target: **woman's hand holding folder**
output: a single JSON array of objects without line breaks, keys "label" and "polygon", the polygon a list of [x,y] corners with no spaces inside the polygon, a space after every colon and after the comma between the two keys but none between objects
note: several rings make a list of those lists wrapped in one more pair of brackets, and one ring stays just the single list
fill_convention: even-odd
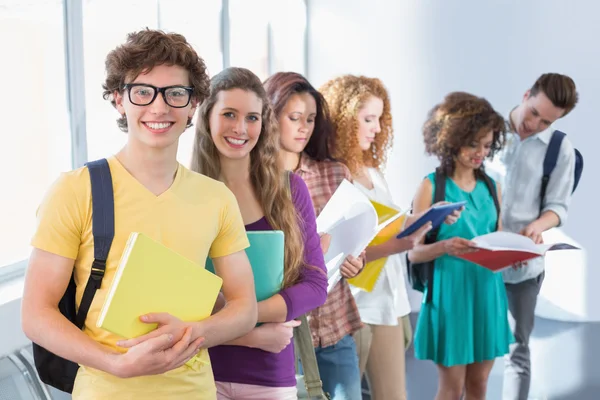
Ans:
[{"label": "woman's hand holding folder", "polygon": [[464,254],[472,252],[477,251],[476,243],[461,237],[454,237],[440,242],[443,244],[445,252],[450,255],[454,256],[458,256]]},{"label": "woman's hand holding folder", "polygon": [[259,348],[265,351],[273,353],[279,353],[285,349],[290,344],[293,337],[293,328],[300,325],[300,321],[293,320],[283,323],[265,323],[258,327],[254,328],[250,334],[251,338],[248,344],[255,348]]},{"label": "woman's hand holding folder", "polygon": [[396,254],[411,250],[421,242],[425,236],[431,229],[432,225],[428,222],[414,232],[407,236],[398,239],[394,236],[385,242],[379,245],[371,246],[367,247],[366,254],[367,262],[373,261]]},{"label": "woman's hand holding folder", "polygon": [[[461,209],[455,210],[450,214],[450,215],[446,217],[444,223],[448,225],[451,225],[457,222],[460,217],[461,214],[464,209],[464,207],[459,208]],[[450,204],[450,203],[446,201],[442,201],[436,203],[432,205],[432,207],[446,204]]]},{"label": "woman's hand holding folder", "polygon": [[358,257],[354,257],[349,255],[343,263],[340,268],[341,275],[346,279],[350,279],[354,277],[359,274],[366,263],[366,254],[364,250]]},{"label": "woman's hand holding folder", "polygon": [[[431,205],[428,209],[424,211],[410,216],[407,221],[406,227],[410,226],[414,222],[424,215],[432,208],[437,206],[441,206],[447,204],[451,204],[446,201],[441,201]],[[449,215],[445,218],[444,223],[448,225],[451,225],[457,222],[461,214],[464,209],[464,206],[459,209],[455,210]]]}]

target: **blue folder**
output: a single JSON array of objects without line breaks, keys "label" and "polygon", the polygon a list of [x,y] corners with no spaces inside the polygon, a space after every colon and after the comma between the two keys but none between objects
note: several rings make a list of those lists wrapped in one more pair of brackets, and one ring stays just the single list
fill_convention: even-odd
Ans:
[{"label": "blue folder", "polygon": [[397,235],[398,239],[408,236],[415,232],[428,222],[432,222],[432,231],[441,225],[447,217],[455,211],[466,205],[466,201],[462,201],[460,202],[452,203],[434,206],[430,208],[427,212],[411,225]]},{"label": "blue folder", "polygon": [[[282,288],[284,269],[284,233],[281,231],[248,231],[247,235],[251,246],[245,250],[250,262],[254,276],[256,296],[258,301],[262,301],[267,299],[280,292]],[[206,263],[206,269],[214,273],[214,265],[209,257]]]}]

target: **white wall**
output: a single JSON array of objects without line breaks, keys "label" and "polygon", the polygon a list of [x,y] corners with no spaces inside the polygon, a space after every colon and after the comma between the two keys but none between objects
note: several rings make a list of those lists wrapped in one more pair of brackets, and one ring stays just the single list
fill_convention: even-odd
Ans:
[{"label": "white wall", "polygon": [[428,110],[451,91],[462,90],[486,97],[503,114],[519,102],[524,92],[542,72],[556,72],[568,74],[576,81],[581,100],[576,109],[556,126],[566,131],[573,142],[584,154],[585,168],[582,180],[573,200],[568,223],[561,232],[554,232],[554,237],[566,234],[588,251],[548,257],[547,276],[538,308],[538,314],[559,319],[600,320],[600,308],[592,306],[600,302],[600,290],[596,289],[600,276],[596,261],[600,256],[600,246],[594,246],[599,217],[588,214],[598,202],[593,195],[594,172],[599,170],[599,158],[596,154],[600,141],[595,130],[596,119],[592,112],[600,107],[600,101],[592,94],[600,91],[600,79],[596,78],[600,67],[599,24],[600,4],[589,1],[567,3],[563,1],[524,1],[511,0],[488,2],[472,0],[436,2],[377,0],[309,0],[309,77],[316,86],[335,76],[346,73],[361,74],[380,77],[390,91],[395,130],[394,147],[385,173],[398,203],[408,207],[419,181],[437,164],[424,156],[420,129]]}]

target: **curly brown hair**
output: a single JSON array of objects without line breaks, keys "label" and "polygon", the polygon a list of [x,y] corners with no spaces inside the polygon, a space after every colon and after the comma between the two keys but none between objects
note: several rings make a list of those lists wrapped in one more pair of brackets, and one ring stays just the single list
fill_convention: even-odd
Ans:
[{"label": "curly brown hair", "polygon": [[[505,120],[491,105],[486,99],[464,92],[452,92],[446,96],[443,102],[437,105],[428,113],[428,117],[423,127],[423,134],[426,153],[437,156],[445,173],[450,176],[454,171],[455,165],[455,158],[462,147],[469,146],[477,137],[482,130],[493,130],[493,140],[488,158],[492,158],[497,151],[501,149],[504,144],[507,128]],[[478,171],[483,172],[483,163]]]},{"label": "curly brown hair", "polygon": [[[189,73],[190,85],[193,89],[192,97],[201,103],[208,94],[209,79],[205,63],[182,35],[174,33],[166,33],[162,31],[146,29],[141,31],[128,34],[126,42],[113,50],[107,56],[105,64],[107,77],[103,86],[103,98],[110,101],[112,105],[116,107],[114,92],[122,93],[126,80],[131,81],[135,79],[142,73],[149,72],[155,67],[161,65],[175,65],[185,68]],[[118,127],[124,132],[128,130],[126,117],[123,116],[117,120]],[[188,121],[187,127],[191,126],[191,117]]]},{"label": "curly brown hair", "polygon": [[[364,166],[380,169],[386,162],[387,152],[392,145],[393,134],[391,108],[388,92],[380,79],[362,76],[344,75],[326,82],[319,90],[323,95],[328,104],[335,134],[335,144],[332,148],[333,157],[345,163],[353,175],[355,174]],[[381,132],[377,134],[369,150],[364,151],[360,148],[357,135],[359,126],[358,113],[366,101],[373,96],[383,100],[383,113],[380,119]]]},{"label": "curly brown hair", "polygon": [[287,175],[278,162],[280,147],[280,140],[277,121],[271,108],[264,88],[259,78],[246,68],[229,67],[210,79],[209,95],[200,107],[197,119],[197,124],[191,165],[191,169],[214,179],[219,178],[221,168],[219,153],[211,137],[209,120],[211,112],[218,99],[218,94],[222,91],[240,89],[254,93],[262,100],[262,120],[261,132],[257,142],[250,155],[250,176],[251,182],[267,220],[274,230],[284,231],[285,241],[285,264],[283,288],[289,287],[299,281],[301,270],[305,265],[304,254],[304,244],[301,232],[298,228],[299,216],[287,189]]}]

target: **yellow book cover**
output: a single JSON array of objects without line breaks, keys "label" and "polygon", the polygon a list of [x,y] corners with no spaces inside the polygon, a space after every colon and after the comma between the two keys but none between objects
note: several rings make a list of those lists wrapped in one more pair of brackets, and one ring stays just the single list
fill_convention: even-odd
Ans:
[{"label": "yellow book cover", "polygon": [[184,321],[199,321],[210,316],[222,284],[222,279],[199,265],[143,234],[134,232],[130,236],[101,310],[96,325],[101,328],[127,339],[140,336],[155,329],[157,324],[147,324],[140,321],[139,316],[149,313],[166,312]]},{"label": "yellow book cover", "polygon": [[[399,233],[404,225],[407,214],[386,205],[370,200],[377,213],[379,227],[383,224],[383,228],[379,230],[375,238],[369,244],[369,246],[378,245],[384,243]],[[367,263],[361,272],[355,277],[347,280],[350,284],[366,291],[371,292],[388,258],[380,258],[380,259]]]}]

